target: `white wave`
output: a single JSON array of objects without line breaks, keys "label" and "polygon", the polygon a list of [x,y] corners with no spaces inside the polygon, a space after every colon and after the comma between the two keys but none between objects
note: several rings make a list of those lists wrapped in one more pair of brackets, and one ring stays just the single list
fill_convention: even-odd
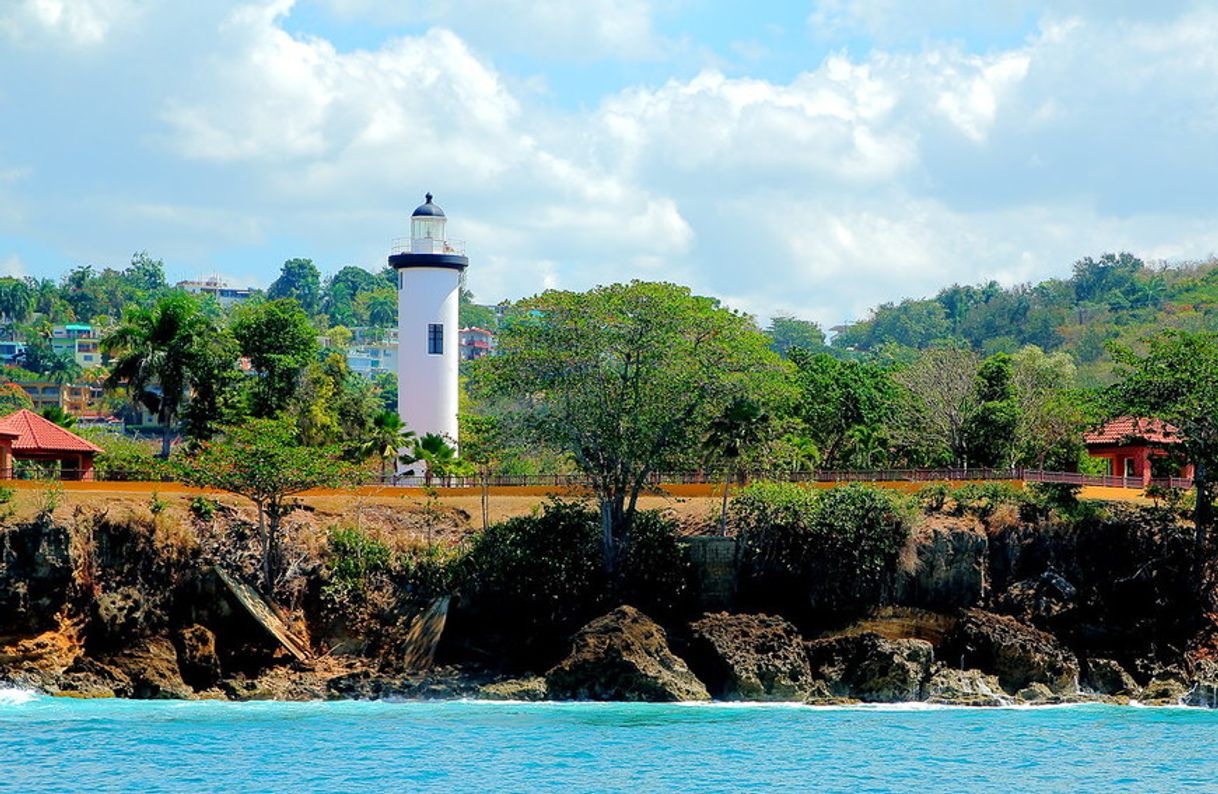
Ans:
[{"label": "white wave", "polygon": [[30,690],[16,688],[0,687],[0,707],[16,705],[20,705],[34,701],[39,697],[38,693]]}]

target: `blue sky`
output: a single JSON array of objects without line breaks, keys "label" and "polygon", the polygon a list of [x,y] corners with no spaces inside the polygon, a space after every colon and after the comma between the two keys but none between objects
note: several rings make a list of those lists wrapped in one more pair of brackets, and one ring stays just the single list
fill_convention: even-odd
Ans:
[{"label": "blue sky", "polygon": [[429,0],[223,0],[192,4],[146,0],[10,0],[0,5],[0,272],[55,277],[77,264],[121,266],[139,248],[165,259],[171,278],[217,273],[242,284],[266,285],[286,257],[309,256],[327,273],[350,263],[377,270],[425,190],[433,191],[471,253],[470,286],[483,301],[522,297],[548,287],[580,288],[630,278],[677,280],[763,318],[787,311],[829,325],[860,317],[878,302],[931,293],[946,284],[995,278],[1007,284],[1066,274],[1075,258],[1120,249],[1171,261],[1209,258],[1218,242],[1218,4],[1190,2],[878,0],[728,3],[709,0]]}]

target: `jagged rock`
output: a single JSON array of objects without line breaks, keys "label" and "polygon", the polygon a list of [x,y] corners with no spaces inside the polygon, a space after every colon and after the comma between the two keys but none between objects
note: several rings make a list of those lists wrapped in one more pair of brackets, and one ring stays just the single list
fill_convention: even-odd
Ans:
[{"label": "jagged rock", "polygon": [[56,525],[37,522],[0,528],[0,635],[36,635],[53,628],[66,603],[72,584],[73,567],[69,551],[68,529]]},{"label": "jagged rock", "polygon": [[719,613],[707,615],[690,625],[690,641],[685,657],[690,667],[715,697],[729,700],[778,701],[797,701],[807,696],[812,677],[802,639],[793,625],[779,617],[755,614],[736,615]]},{"label": "jagged rock", "polygon": [[1050,568],[1037,577],[1017,581],[1006,590],[998,602],[998,609],[1022,621],[1044,625],[1070,612],[1077,604],[1078,589],[1064,577]]},{"label": "jagged rock", "polygon": [[1153,705],[1175,705],[1183,702],[1192,689],[1179,674],[1173,671],[1165,671],[1151,680],[1139,693],[1137,699],[1140,702]]},{"label": "jagged rock", "polygon": [[546,680],[538,675],[531,677],[494,682],[481,687],[478,695],[481,699],[492,700],[537,701],[545,700],[547,696]]},{"label": "jagged rock", "polygon": [[678,701],[710,699],[706,688],[669,648],[664,629],[633,607],[622,606],[584,626],[573,638],[571,654],[545,675],[550,698],[565,700]]},{"label": "jagged rock", "polygon": [[91,698],[133,697],[133,690],[131,679],[120,670],[87,657],[82,657],[60,675],[56,682],[57,691],[53,694],[72,697]]},{"label": "jagged rock", "polygon": [[1129,673],[1115,660],[1099,658],[1087,659],[1086,668],[1086,673],[1083,683],[1086,688],[1098,694],[1114,696],[1132,696],[1138,692],[1137,684]]},{"label": "jagged rock", "polygon": [[930,643],[920,640],[888,640],[875,633],[862,633],[814,640],[807,643],[806,648],[813,678],[822,683],[831,697],[849,698],[867,702],[901,702],[918,700],[933,657],[933,649]]},{"label": "jagged rock", "polygon": [[192,696],[192,690],[182,679],[178,665],[177,653],[172,643],[164,638],[157,637],[140,640],[129,645],[119,653],[103,661],[123,674],[131,683],[131,697],[138,699],[186,699]]},{"label": "jagged rock", "polygon": [[215,634],[205,627],[195,624],[182,630],[179,634],[178,648],[179,652],[179,666],[183,679],[196,690],[203,690],[212,687],[220,680],[221,674],[220,662],[215,650]]},{"label": "jagged rock", "polygon": [[985,597],[987,590],[986,570],[988,543],[985,533],[977,527],[969,526],[938,525],[921,527],[914,539],[914,561],[911,568],[898,574],[896,582],[896,602],[901,605],[936,610],[947,610],[974,606]]},{"label": "jagged rock", "polygon": [[947,667],[939,667],[929,678],[924,687],[925,700],[929,703],[945,705],[980,706],[999,706],[1008,704],[1008,700],[997,678],[977,670],[960,670]]},{"label": "jagged rock", "polygon": [[75,633],[69,626],[58,629],[44,632],[36,636],[18,640],[9,645],[0,645],[0,666],[26,670],[34,670],[55,674],[69,667],[81,654],[81,646]]},{"label": "jagged rock", "polygon": [[854,634],[868,632],[877,634],[889,640],[908,639],[915,639],[927,641],[933,646],[938,647],[955,627],[958,619],[955,615],[934,612],[915,608],[890,606],[876,609],[869,615],[854,623],[842,633]]},{"label": "jagged rock", "polygon": [[133,637],[142,634],[151,617],[143,594],[136,587],[126,586],[115,590],[101,593],[96,599],[93,606],[93,623],[90,629],[90,634],[105,643],[114,644],[127,642]]},{"label": "jagged rock", "polygon": [[1077,687],[1079,668],[1076,657],[1051,635],[1020,623],[1012,618],[978,610],[965,610],[942,650],[942,658],[949,663],[965,668],[975,668],[996,676],[1004,688],[1013,693],[1033,683],[1045,683],[1054,693],[1073,692]]}]

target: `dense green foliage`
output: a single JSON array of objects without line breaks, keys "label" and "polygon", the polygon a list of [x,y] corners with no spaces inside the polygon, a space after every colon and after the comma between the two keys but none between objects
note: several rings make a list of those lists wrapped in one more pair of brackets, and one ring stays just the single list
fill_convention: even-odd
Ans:
[{"label": "dense green foliage", "polygon": [[1004,288],[994,282],[973,286],[951,285],[927,300],[910,299],[877,307],[869,318],[850,324],[831,340],[837,350],[877,353],[892,345],[922,349],[952,339],[982,354],[1014,351],[1028,344],[1049,352],[1066,351],[1079,364],[1085,385],[1108,383],[1112,378],[1112,360],[1106,345],[1114,341],[1126,344],[1163,327],[1185,330],[1215,329],[1218,324],[1218,260],[1172,267],[1149,266],[1128,252],[1081,259],[1074,264],[1072,277]]},{"label": "dense green foliage", "polygon": [[911,533],[904,507],[891,492],[854,485],[819,491],[793,484],[759,482],[744,488],[732,504],[732,519],[739,536],[743,597],[757,606],[815,622],[852,616],[880,602],[895,570],[898,557]]},{"label": "dense green foliage", "polygon": [[540,514],[509,519],[475,535],[457,565],[457,585],[470,618],[483,627],[478,636],[496,636],[507,626],[518,635],[502,638],[507,652],[520,657],[550,656],[574,629],[616,604],[629,603],[656,617],[674,616],[689,608],[694,590],[688,556],[679,543],[674,525],[654,512],[640,513],[634,525],[635,540],[623,565],[618,585],[606,576],[601,560],[599,513],[580,504],[556,501],[545,504]]},{"label": "dense green foliage", "polygon": [[601,505],[604,561],[607,569],[615,569],[625,548],[640,491],[651,473],[686,466],[697,457],[710,422],[735,397],[750,396],[762,402],[771,402],[784,383],[782,362],[769,348],[769,342],[748,317],[721,307],[716,300],[693,295],[688,289],[671,284],[636,282],[599,287],[584,293],[550,291],[518,303],[498,342],[502,354],[481,361],[474,382],[522,437],[569,454],[577,467],[589,478]]}]

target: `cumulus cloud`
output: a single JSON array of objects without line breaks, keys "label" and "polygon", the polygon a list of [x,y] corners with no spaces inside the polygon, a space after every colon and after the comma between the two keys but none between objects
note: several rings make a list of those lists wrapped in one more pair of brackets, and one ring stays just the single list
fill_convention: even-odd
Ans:
[{"label": "cumulus cloud", "polygon": [[[932,293],[943,284],[995,278],[1007,283],[1062,273],[1078,257],[1124,247],[1150,256],[1205,257],[1218,248],[1218,199],[1209,188],[1218,177],[1218,81],[1218,12],[1202,5],[1102,15],[1083,1],[1051,9],[1012,1],[1001,46],[972,47],[961,37],[933,38],[934,21],[960,6],[932,1],[921,22],[886,0],[822,2],[813,11],[814,26],[862,32],[892,44],[857,52],[844,46],[782,81],[713,70],[617,88],[574,110],[519,88],[522,79],[494,56],[534,29],[538,48],[553,35],[587,52],[554,58],[641,58],[656,41],[653,7],[639,0],[599,0],[584,20],[557,4],[501,3],[474,14],[465,0],[399,6],[373,0],[328,0],[348,20],[410,21],[373,47],[350,48],[288,24],[297,6],[289,0],[208,6],[187,20],[162,8],[132,22],[146,41],[194,40],[188,51],[155,51],[95,78],[99,84],[136,79],[147,96],[124,105],[144,134],[115,136],[105,113],[75,113],[73,134],[136,166],[108,181],[85,159],[62,166],[63,148],[37,152],[0,130],[0,154],[31,153],[25,178],[0,182],[0,233],[50,240],[72,228],[65,251],[149,249],[195,272],[244,272],[268,283],[286,256],[313,256],[328,270],[350,262],[378,268],[424,190],[432,190],[450,215],[450,232],[469,241],[471,285],[481,299],[515,298],[549,286],[579,288],[632,277],[678,280],[762,316],[789,310],[833,325],[885,300]],[[35,194],[59,168],[72,192]],[[37,112],[16,120],[31,141],[39,135]],[[122,7],[121,0],[85,0],[83,8]],[[504,33],[497,51],[482,28],[498,26]],[[906,47],[894,30],[904,25],[918,43]]]},{"label": "cumulus cloud", "polygon": [[0,33],[6,33],[13,41],[26,43],[43,38],[60,38],[74,45],[92,45],[100,43],[105,39],[112,26],[134,16],[139,10],[134,0],[8,0],[4,8],[0,8]]}]

